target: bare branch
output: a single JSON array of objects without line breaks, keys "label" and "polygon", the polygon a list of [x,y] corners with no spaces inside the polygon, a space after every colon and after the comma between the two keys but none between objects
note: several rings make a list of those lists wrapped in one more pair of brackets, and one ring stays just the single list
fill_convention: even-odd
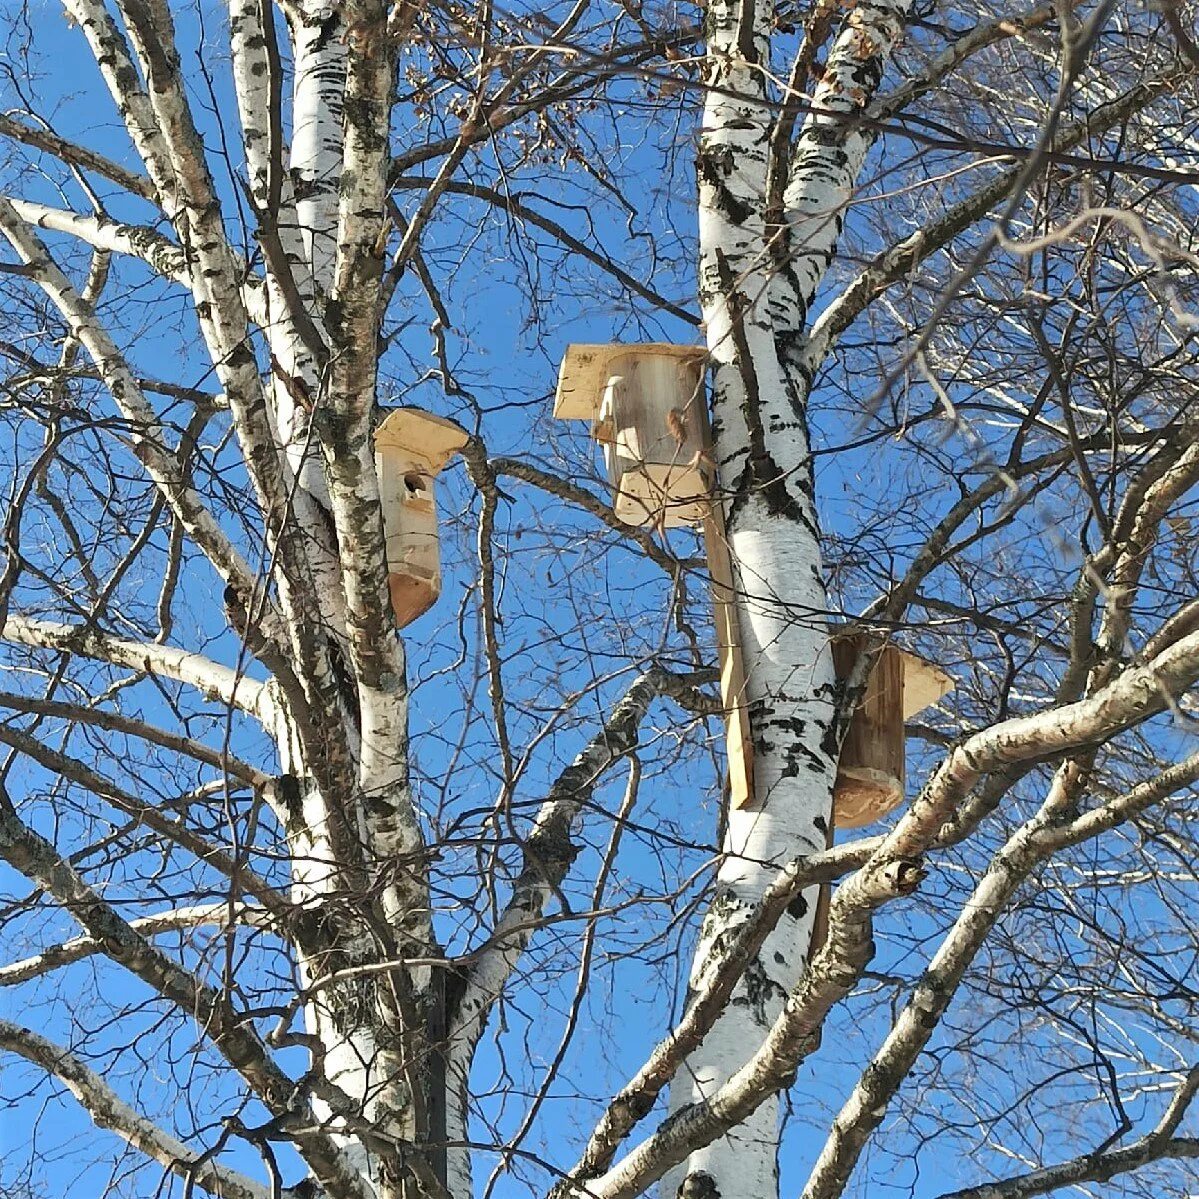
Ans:
[{"label": "bare branch", "polygon": [[[694,312],[665,297],[632,274],[609,256],[595,249],[552,218],[534,208],[520,194],[504,192],[470,180],[451,179],[443,184],[445,193],[469,196],[487,203],[517,220],[535,226],[552,237],[568,250],[579,255],[611,276],[631,292],[688,324],[698,326],[701,320]],[[392,185],[398,189],[427,189],[434,180],[424,176],[401,175],[393,177]]]},{"label": "bare branch", "polygon": [[[269,778],[263,771],[244,762],[224,750],[214,749],[192,738],[173,733],[120,713],[92,707],[86,708],[72,703],[0,692],[0,706],[23,712],[56,718],[130,735],[185,755],[222,771],[252,787],[262,787]],[[165,677],[164,672],[159,670],[154,672]]]},{"label": "bare branch", "polygon": [[127,169],[101,154],[63,138],[46,129],[39,129],[21,122],[6,114],[0,112],[0,135],[50,154],[72,167],[92,172],[106,178],[135,195],[151,203],[156,199],[153,186],[145,177]]},{"label": "bare branch", "polygon": [[230,541],[194,490],[186,484],[179,461],[167,449],[167,435],[137,384],[125,360],[93,312],[56,265],[46,249],[7,200],[0,198],[0,228],[24,262],[34,268],[37,282],[66,319],[74,337],[88,352],[118,405],[133,428],[131,439],[134,451],[193,540],[202,548],[226,582],[247,594],[255,593],[255,574]]},{"label": "bare branch", "polygon": [[940,1199],[1022,1199],[1089,1182],[1104,1182],[1153,1162],[1165,1159],[1199,1159],[1199,1139],[1182,1137],[1163,1139],[1146,1137],[1125,1148],[1097,1155],[1085,1155],[1014,1178],[944,1194]]},{"label": "bare branch", "polygon": [[[241,927],[271,930],[278,927],[276,919],[264,908],[239,902],[223,902],[176,908],[130,921],[130,927],[140,935],[150,937],[170,932],[191,931],[207,926],[220,930]],[[106,952],[103,942],[93,937],[78,937],[43,950],[31,957],[0,966],[0,987],[13,986]]]},{"label": "bare branch", "polygon": [[139,258],[166,279],[190,287],[185,254],[182,248],[150,228],[118,222],[102,214],[84,215],[68,210],[6,197],[15,212],[32,226],[71,235],[98,249]]},{"label": "bare branch", "polygon": [[253,716],[267,729],[273,731],[278,725],[279,714],[270,687],[194,653],[170,646],[132,641],[101,633],[85,626],[61,624],[18,616],[10,616],[0,632],[3,639],[21,644],[75,654],[125,668],[179,681],[197,689],[211,699],[241,710]]},{"label": "bare branch", "polygon": [[[825,357],[842,332],[886,289],[906,276],[918,265],[988,214],[1002,200],[1007,197],[1027,173],[1027,164],[1021,164],[1003,173],[947,210],[943,215],[903,241],[878,254],[841,294],[829,302],[812,326],[805,349],[805,361],[813,370]],[[1178,70],[1138,84],[1118,98],[1097,108],[1088,118],[1061,131],[1054,140],[1051,150],[1059,155],[1085,143],[1091,137],[1113,129],[1157,99],[1178,89],[1194,72]]]},{"label": "bare branch", "polygon": [[0,1048],[39,1066],[69,1090],[98,1127],[113,1132],[135,1149],[190,1185],[197,1185],[221,1199],[276,1199],[270,1188],[218,1163],[206,1154],[196,1153],[124,1102],[99,1074],[89,1068],[74,1054],[37,1033],[5,1020],[0,1020]]},{"label": "bare branch", "polygon": [[601,731],[595,735],[556,781],[541,806],[523,849],[523,866],[504,911],[486,944],[471,954],[465,984],[455,1012],[452,1054],[468,1061],[483,1030],[488,1011],[502,991],[527,946],[546,904],[557,892],[579,850],[571,840],[572,826],[603,774],[637,746],[639,726],[653,700],[666,695],[690,710],[710,710],[711,702],[694,689],[719,677],[714,670],[680,676],[655,665],[634,681],[611,712]]},{"label": "bare branch", "polygon": [[[1199,754],[1110,805],[1110,825],[1101,819],[1088,821],[1082,834],[1076,825],[1064,831],[1059,824],[1075,801],[1083,774],[1069,761],[1059,770],[1040,810],[1018,830],[996,854],[950,931],[946,934],[900,1016],[832,1124],[830,1134],[803,1191],[802,1199],[833,1199],[841,1194],[864,1146],[884,1118],[889,1103],[953,1000],[967,969],[1012,898],[1031,873],[1057,849],[1112,826],[1199,778]],[[1191,1086],[1199,1083],[1198,1071]]]},{"label": "bare branch", "polygon": [[0,857],[56,899],[103,948],[106,954],[199,1024],[205,1035],[254,1090],[272,1114],[292,1131],[295,1144],[320,1181],[336,1194],[359,1199],[372,1199],[369,1189],[297,1094],[296,1084],[274,1063],[250,1021],[234,1010],[219,993],[176,964],[149,943],[80,877],[46,840],[21,822],[8,796],[0,788]]}]

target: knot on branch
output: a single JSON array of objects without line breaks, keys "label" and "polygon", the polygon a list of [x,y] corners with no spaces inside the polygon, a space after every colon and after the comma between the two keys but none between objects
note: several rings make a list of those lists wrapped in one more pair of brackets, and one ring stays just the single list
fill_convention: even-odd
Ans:
[{"label": "knot on branch", "polygon": [[712,1175],[702,1170],[695,1170],[686,1175],[678,1189],[676,1199],[720,1199],[721,1194]]},{"label": "knot on branch", "polygon": [[906,896],[915,892],[928,873],[919,858],[899,858],[885,864],[879,872],[879,881],[887,890],[889,895],[898,896]]}]

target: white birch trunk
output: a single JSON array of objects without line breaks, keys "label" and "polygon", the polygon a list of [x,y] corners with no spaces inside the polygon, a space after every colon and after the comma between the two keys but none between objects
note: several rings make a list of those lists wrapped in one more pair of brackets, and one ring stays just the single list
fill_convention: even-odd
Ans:
[{"label": "white birch trunk", "polygon": [[[297,295],[313,325],[319,326],[310,265],[311,229],[298,214],[286,147],[272,144],[270,108],[270,68],[259,0],[230,0],[230,30],[234,75],[251,195],[261,215],[272,223]],[[295,313],[289,312],[279,281],[268,265],[260,325],[272,366],[272,414],[288,463],[302,484],[293,497],[294,517],[315,534],[307,542],[326,627],[344,642],[345,608],[336,560],[320,535],[322,519],[311,499],[314,493],[328,500],[318,455],[308,445],[308,414],[296,398],[305,391],[315,401],[319,384],[317,364],[300,333]],[[292,738],[280,748],[289,790],[277,806],[288,813],[293,897],[307,911],[326,914],[346,892],[344,846],[340,855],[331,802],[309,783],[299,739]],[[371,1070],[377,1056],[369,1003],[355,1002],[356,987],[319,987],[305,1007],[306,1029],[323,1044],[323,1071],[330,1081],[361,1103],[363,1115],[371,1115]],[[308,70],[296,82],[296,104],[319,113],[326,95],[344,84],[344,47],[315,52],[311,35],[296,38],[309,51]],[[303,987],[309,988],[335,969],[370,963],[372,950],[362,928],[340,945],[328,928],[329,958],[321,962],[300,953],[298,964]],[[341,1137],[342,1145],[364,1176],[368,1174],[368,1160],[353,1137]],[[302,210],[306,220],[319,219],[321,213],[309,204]],[[317,1114],[329,1118],[329,1106],[317,1100]],[[310,172],[310,163],[302,161],[298,169],[301,180]],[[337,141],[325,150],[325,159],[338,154]],[[314,117],[304,127],[329,123]]]},{"label": "white birch trunk", "polygon": [[342,166],[342,121],[347,62],[347,50],[341,5],[330,0],[304,0],[296,6],[297,24],[292,30],[294,60],[292,169],[300,231],[318,295],[326,296],[332,287],[337,245],[338,189]]},{"label": "white birch trunk", "polygon": [[[293,186],[296,158],[282,142],[282,128],[272,131],[270,111],[270,63],[258,0],[229,0],[230,32],[234,77],[251,195],[257,208],[271,223],[291,286],[285,289],[268,261],[262,301],[255,315],[265,338],[272,368],[270,390],[272,420],[291,473],[300,486],[293,493],[294,518],[311,533],[309,554],[318,597],[328,629],[344,631],[346,618],[337,565],[322,509],[328,509],[328,495],[317,451],[309,443],[309,413],[319,391],[320,373],[313,346],[305,344],[303,328],[319,339],[322,350],[327,340],[316,302],[310,259],[311,237],[305,237]],[[308,72],[303,99],[308,102],[316,72]],[[291,302],[302,307],[303,313],[291,312],[285,290],[292,293]],[[297,104],[302,90],[297,83]],[[332,57],[343,58],[341,49]],[[272,145],[274,135],[281,144]]]},{"label": "white birch trunk", "polygon": [[[834,723],[834,687],[806,415],[810,379],[802,368],[802,343],[808,308],[831,258],[844,210],[870,141],[863,134],[842,135],[834,115],[812,115],[800,131],[785,191],[785,226],[768,220],[771,133],[776,109],[764,92],[772,13],[769,4],[755,5],[750,29],[738,4],[719,0],[707,7],[709,71],[699,156],[700,295],[711,353],[715,444],[738,594],[736,608],[746,660],[756,795],[748,807],[730,812],[714,901],[702,929],[690,983],[700,987],[714,953],[750,913],[784,861],[826,847],[837,751]],[[689,1057],[671,1089],[672,1112],[713,1095],[759,1047],[805,967],[811,944],[817,892],[801,895],[784,914],[701,1047]],[[773,1198],[777,1193],[779,1098],[774,1095],[727,1135],[694,1154],[665,1181],[664,1196]],[[835,40],[814,106],[852,113],[873,96],[907,4],[902,2],[853,8]]]},{"label": "white birch trunk", "polygon": [[446,1107],[445,1134],[448,1145],[446,1153],[446,1189],[454,1199],[471,1199],[474,1193],[471,1150],[466,1146],[469,1139],[469,1087],[470,1057],[451,1054],[446,1071],[445,1085]]},{"label": "white birch trunk", "polygon": [[[342,160],[342,116],[346,76],[346,49],[340,5],[307,1],[296,6],[291,34],[294,63],[292,106],[292,140],[289,154],[283,153],[284,170],[279,188],[284,202],[276,215],[279,240],[313,325],[324,339],[323,301],[331,287],[336,254],[338,191]],[[280,440],[299,486],[323,509],[328,509],[328,493],[318,452],[311,443],[309,417],[320,387],[319,369],[294,323],[281,322],[280,334],[271,337],[275,366],[273,397]],[[262,75],[247,72],[246,89],[257,89],[256,119],[246,128],[247,157],[253,146],[265,151],[265,138],[250,136],[250,130],[265,126],[265,83]],[[254,185],[266,185],[266,162],[250,172]],[[272,313],[282,313],[283,304],[276,285],[270,295]],[[245,21],[255,21],[256,4],[246,4]]]},{"label": "white birch trunk", "polygon": [[[324,795],[312,781],[298,742],[283,757],[298,781],[288,803],[294,896],[318,917],[324,954],[300,955],[302,983],[316,988],[305,1008],[306,1027],[321,1047],[321,1073],[359,1104],[360,1113],[378,1128],[411,1141],[417,1137],[415,1097],[404,1045],[413,1033],[422,1044],[427,968],[384,974],[374,969],[383,957],[428,956],[432,943],[428,898],[419,885],[375,885],[400,857],[413,861],[422,841],[412,813],[405,754],[407,713],[402,686],[381,704],[371,687],[358,688],[358,728],[351,737],[359,787],[356,795]],[[297,486],[293,495],[294,519],[313,534],[308,547],[327,632],[337,643],[344,664],[352,657],[346,582],[330,520],[337,515],[310,420],[325,385],[316,353],[329,349],[323,307],[334,285],[339,225],[339,186],[346,149],[342,118],[347,80],[346,20],[341,5],[302,3],[292,10],[293,126],[290,153],[281,143],[281,129],[270,129],[269,61],[258,0],[230,0],[234,68],[252,193],[282,252],[283,264],[267,263],[266,318],[260,326],[271,356],[273,412],[281,446]],[[381,913],[398,938],[390,954],[346,897],[354,893],[381,896]],[[350,1134],[343,1145],[364,1177],[386,1194],[376,1159]],[[376,513],[379,505],[369,478],[373,457],[368,444],[362,451],[355,500]],[[391,991],[401,972],[405,977],[399,989],[416,1002],[405,1012],[398,1010]],[[332,986],[321,983],[332,972],[359,969],[360,975]],[[393,677],[402,681],[403,661],[395,645]],[[352,554],[362,549],[357,542],[341,549]]]}]

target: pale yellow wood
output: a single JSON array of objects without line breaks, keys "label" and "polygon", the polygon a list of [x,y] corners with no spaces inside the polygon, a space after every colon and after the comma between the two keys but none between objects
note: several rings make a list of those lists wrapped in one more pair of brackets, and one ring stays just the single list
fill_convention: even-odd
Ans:
[{"label": "pale yellow wood", "polygon": [[722,702],[725,708],[727,756],[731,808],[746,808],[754,799],[753,746],[748,707],[747,676],[735,602],[735,581],[721,506],[717,499],[709,503],[709,515],[703,524],[714,605]]},{"label": "pale yellow wood", "polygon": [[918,657],[905,651],[901,651],[904,662],[903,717],[905,721],[938,701],[955,687],[955,682],[945,671]]},{"label": "pale yellow wood", "polygon": [[684,346],[664,343],[631,344],[611,343],[607,344],[574,344],[569,346],[561,364],[553,414],[558,419],[594,420],[599,410],[608,379],[620,371],[620,360],[643,354],[703,363],[707,356],[707,349],[701,346]]},{"label": "pale yellow wood", "polygon": [[613,510],[624,523],[665,528],[699,524],[705,519],[712,472],[708,451],[710,440],[704,384],[706,350],[702,347],[655,344],[570,345],[561,366],[554,411],[556,418],[591,420],[593,437],[601,444],[614,495]]},{"label": "pale yellow wood", "polygon": [[[934,703],[955,686],[950,675],[922,659],[892,645],[884,645],[879,654],[843,742],[834,793],[834,819],[837,829],[859,828],[882,819],[902,803],[905,796],[905,747],[903,727],[905,720]],[[850,627],[834,630],[833,649],[838,679],[845,680],[866,637]]]},{"label": "pale yellow wood", "polygon": [[666,528],[698,524],[706,518],[710,488],[710,437],[703,384],[702,362],[653,354],[640,354],[624,359],[606,385],[596,428],[612,429],[602,448],[615,493],[613,510],[624,523],[659,526]]},{"label": "pale yellow wood", "polygon": [[[901,712],[908,656],[892,646],[884,646],[876,659],[842,742],[834,791],[834,821],[837,828],[857,828],[882,818],[903,801],[905,776],[905,743]],[[835,638],[831,644],[835,674],[840,683],[846,681],[868,639],[865,634],[855,633]]]},{"label": "pale yellow wood", "polygon": [[[956,684],[950,675],[935,665],[916,655],[889,645],[886,652],[898,654],[904,662],[904,676],[902,710],[902,719],[906,720],[935,703],[953,690]],[[830,629],[831,640],[836,641],[859,635],[853,625],[837,625]]]},{"label": "pale yellow wood", "polygon": [[375,449],[393,448],[419,458],[436,474],[443,469],[451,457],[465,445],[468,439],[468,433],[454,421],[412,407],[402,407],[391,410],[375,431]]},{"label": "pale yellow wood", "polygon": [[570,345],[562,363],[554,407],[555,418],[591,420],[595,439],[601,443],[614,492],[613,511],[625,523],[667,527],[703,523],[711,576],[726,731],[731,806],[742,809],[754,799],[752,737],[749,718],[746,671],[735,602],[734,573],[720,503],[710,499],[714,476],[704,384],[705,348],[664,344],[629,345]]},{"label": "pale yellow wood", "polygon": [[435,478],[448,461],[467,441],[466,431],[452,421],[411,407],[393,410],[379,426],[375,436],[375,456],[383,518],[389,589],[397,625],[402,628],[433,606],[441,591],[438,523],[435,499]]}]

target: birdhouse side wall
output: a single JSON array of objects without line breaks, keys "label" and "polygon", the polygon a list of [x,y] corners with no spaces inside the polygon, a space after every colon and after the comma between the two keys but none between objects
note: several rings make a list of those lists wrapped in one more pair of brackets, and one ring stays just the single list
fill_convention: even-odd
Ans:
[{"label": "birdhouse side wall", "polygon": [[[867,681],[863,698],[853,716],[842,746],[834,795],[834,814],[837,827],[846,828],[858,827],[882,818],[903,801],[905,781],[905,741],[903,717],[904,658],[901,652],[886,646],[879,656]],[[847,678],[862,644],[862,638],[847,637],[835,640],[832,645],[835,672],[839,681]]]}]

